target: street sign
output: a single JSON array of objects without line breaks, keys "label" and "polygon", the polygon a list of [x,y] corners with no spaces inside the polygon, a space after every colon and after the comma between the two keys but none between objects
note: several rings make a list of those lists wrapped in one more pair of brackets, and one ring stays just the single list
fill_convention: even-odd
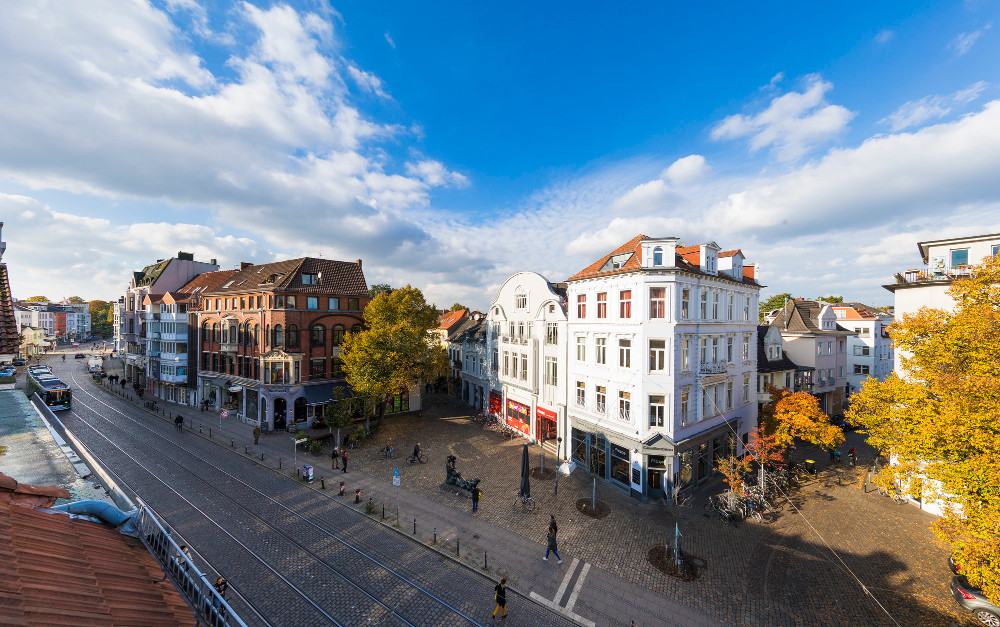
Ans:
[{"label": "street sign", "polygon": [[392,482],[393,486],[397,487],[397,489],[400,485],[400,478],[399,469],[397,468],[393,470],[393,477]]},{"label": "street sign", "polygon": [[223,410],[221,413],[221,418],[227,418],[229,417],[229,413],[228,410]]}]

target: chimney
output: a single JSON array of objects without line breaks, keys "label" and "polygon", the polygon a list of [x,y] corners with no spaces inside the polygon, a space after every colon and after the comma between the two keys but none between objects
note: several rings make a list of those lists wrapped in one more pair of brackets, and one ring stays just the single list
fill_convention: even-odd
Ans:
[{"label": "chimney", "polygon": [[362,265],[362,261],[361,259],[357,259],[356,262],[356,263],[360,268]]},{"label": "chimney", "polygon": [[212,258],[211,260],[210,258],[210,264],[213,265],[217,265],[217,260],[216,258]]},{"label": "chimney", "polygon": [[244,270],[250,267],[254,264],[250,262],[242,262],[241,261],[239,270]]}]

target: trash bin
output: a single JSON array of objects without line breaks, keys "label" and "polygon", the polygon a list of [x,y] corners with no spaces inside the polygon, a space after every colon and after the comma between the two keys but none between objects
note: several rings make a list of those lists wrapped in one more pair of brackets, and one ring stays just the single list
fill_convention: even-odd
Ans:
[{"label": "trash bin", "polygon": [[306,481],[313,482],[313,466],[309,465],[304,465],[302,471],[302,476]]},{"label": "trash bin", "polygon": [[815,461],[808,458],[805,462],[805,467],[806,471],[810,474],[815,474]]}]

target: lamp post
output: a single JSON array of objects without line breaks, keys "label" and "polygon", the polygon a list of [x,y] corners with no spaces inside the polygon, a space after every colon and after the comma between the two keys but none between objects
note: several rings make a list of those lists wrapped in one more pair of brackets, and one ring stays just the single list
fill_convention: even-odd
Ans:
[{"label": "lamp post", "polygon": [[557,465],[562,461],[561,454],[561,447],[562,437],[560,436],[558,437],[557,438]]}]

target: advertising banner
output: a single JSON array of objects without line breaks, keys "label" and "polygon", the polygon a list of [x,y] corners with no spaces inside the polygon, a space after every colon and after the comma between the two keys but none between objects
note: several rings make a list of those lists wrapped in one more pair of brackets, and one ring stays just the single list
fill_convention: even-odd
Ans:
[{"label": "advertising banner", "polygon": [[509,426],[520,431],[526,435],[530,436],[530,407],[508,398],[507,403],[506,421]]}]

